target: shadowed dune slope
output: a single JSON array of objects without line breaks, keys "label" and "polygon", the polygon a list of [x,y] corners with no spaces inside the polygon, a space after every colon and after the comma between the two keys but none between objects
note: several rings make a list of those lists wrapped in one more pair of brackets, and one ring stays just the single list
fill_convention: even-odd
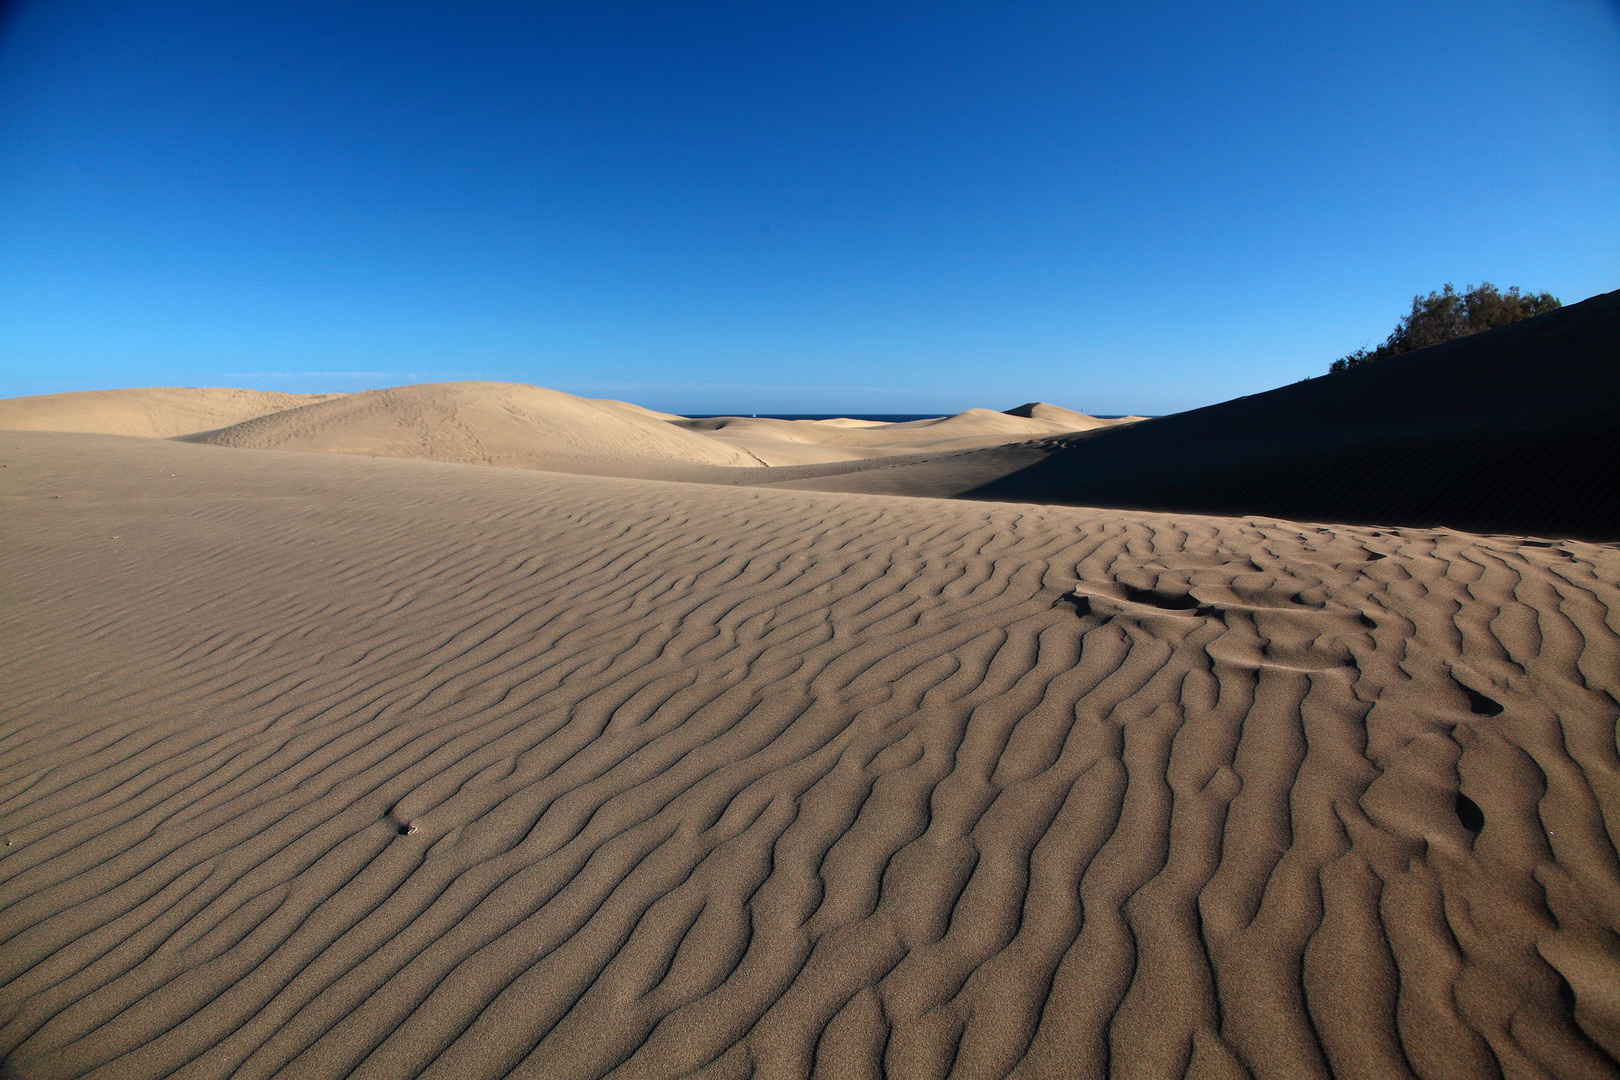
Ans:
[{"label": "shadowed dune slope", "polygon": [[801,487],[1226,514],[1262,514],[1306,520],[1452,526],[1476,531],[1620,539],[1620,295],[1618,291],[1540,317],[1415,353],[1194,411],[1018,448],[998,448],[879,470],[801,480]]},{"label": "shadowed dune slope", "polygon": [[340,397],[333,394],[295,394],[224,388],[151,387],[54,394],[0,400],[0,430],[42,430],[168,438],[224,427],[267,414]]},{"label": "shadowed dune slope", "polygon": [[189,437],[191,441],[243,448],[319,451],[609,475],[657,476],[689,466],[749,466],[761,464],[747,452],[670,424],[661,414],[623,403],[587,399],[552,390],[519,384],[462,382],[414,385],[359,393],[255,419],[220,430]]},{"label": "shadowed dune slope", "polygon": [[1610,546],[1252,520],[659,483],[90,436],[14,433],[0,453],[0,1052],[6,1077],[1156,1077],[1616,1077],[1620,1043],[1620,751],[1620,553]]},{"label": "shadowed dune slope", "polygon": [[1620,291],[1495,331],[1204,409],[1125,427],[1062,446],[1043,460],[970,492],[972,497],[1348,521],[1448,526],[1494,532],[1620,539]]}]

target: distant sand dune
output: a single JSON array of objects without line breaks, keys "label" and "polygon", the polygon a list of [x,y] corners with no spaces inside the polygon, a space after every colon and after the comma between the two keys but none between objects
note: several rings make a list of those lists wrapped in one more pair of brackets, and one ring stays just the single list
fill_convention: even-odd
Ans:
[{"label": "distant sand dune", "polygon": [[420,384],[350,395],[309,407],[262,417],[223,430],[189,437],[194,441],[241,447],[313,450],[660,479],[698,479],[703,468],[795,465],[992,445],[1112,424],[1046,405],[1040,417],[1025,417],[977,409],[941,419],[891,424],[725,417],[691,420],[619,402],[587,399],[537,387],[494,383]]},{"label": "distant sand dune", "polygon": [[948,417],[896,423],[865,422],[842,419],[814,421],[743,417],[721,417],[674,421],[681,426],[738,446],[769,466],[787,466],[1002,445],[1052,435],[1118,425],[1126,421],[1098,419],[1055,406],[1037,403],[1003,413],[977,407]]},{"label": "distant sand dune", "polygon": [[730,483],[737,480],[712,470],[807,465],[990,446],[1118,424],[1038,402],[1003,413],[977,408],[945,418],[899,423],[848,420],[794,421],[747,417],[689,419],[618,401],[591,399],[522,384],[463,382],[406,386],[344,395],[288,395],[239,390],[128,389],[0,400],[0,430],[50,430],[161,437],[249,448],[318,451],[433,460],[574,473]]},{"label": "distant sand dune", "polygon": [[[575,473],[889,495],[961,498],[1410,526],[1445,526],[1482,532],[1620,541],[1620,294],[1614,291],[1521,323],[1363,367],[1172,416],[1107,421],[1037,401],[1001,412],[974,408],[953,416],[891,425],[851,420],[793,421],[748,417],[684,418],[621,402],[586,399],[537,387],[492,383],[426,384],[307,401],[249,391],[124,390],[0,401],[0,428],[175,436],[223,445],[402,457]],[[203,431],[203,416],[234,421]]]},{"label": "distant sand dune", "polygon": [[189,440],[238,447],[335,452],[610,475],[661,476],[668,468],[693,465],[748,466],[760,464],[744,451],[681,429],[650,411],[619,403],[595,401],[543,388],[503,383],[464,382],[410,386],[363,392],[251,420],[217,431],[191,436]]},{"label": "distant sand dune", "polygon": [[224,427],[264,415],[338,397],[330,394],[291,394],[237,389],[157,387],[149,388],[75,392],[0,400],[0,430],[35,430],[79,432],[165,438]]},{"label": "distant sand dune", "polygon": [[878,467],[872,462],[781,477],[796,487],[1223,514],[1262,514],[1309,520],[1457,527],[1489,532],[1620,540],[1620,292],[1613,292],[1507,327],[1329,376],[1138,424]]},{"label": "distant sand dune", "polygon": [[[1103,1077],[1615,1077],[1620,1048],[1620,751],[1620,554],[1614,547],[1284,522],[657,483],[73,435],[14,433],[4,441],[0,499],[0,1048],[7,1077]],[[329,407],[313,406],[297,440],[318,443]]]}]

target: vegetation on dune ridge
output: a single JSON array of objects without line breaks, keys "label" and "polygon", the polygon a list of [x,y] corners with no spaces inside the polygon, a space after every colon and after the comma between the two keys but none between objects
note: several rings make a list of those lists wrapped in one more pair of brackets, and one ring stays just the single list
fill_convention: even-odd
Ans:
[{"label": "vegetation on dune ridge", "polygon": [[1502,293],[1487,281],[1458,293],[1450,282],[1439,291],[1413,297],[1411,311],[1402,318],[1383,344],[1373,350],[1362,347],[1330,364],[1330,372],[1341,372],[1368,362],[1413,351],[1502,326],[1557,309],[1562,305],[1559,299],[1546,292],[1522,295],[1517,285]]}]

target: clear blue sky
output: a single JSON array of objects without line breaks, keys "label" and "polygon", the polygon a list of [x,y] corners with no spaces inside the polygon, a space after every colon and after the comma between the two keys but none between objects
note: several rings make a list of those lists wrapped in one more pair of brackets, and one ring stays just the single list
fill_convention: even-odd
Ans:
[{"label": "clear blue sky", "polygon": [[522,381],[676,411],[932,411],[1046,400],[1101,413],[1178,411],[1319,374],[1335,356],[1382,339],[1416,292],[1485,279],[1577,299],[1620,287],[1620,8],[1600,1],[1269,5],[1017,3],[304,3],[43,0],[12,7],[0,35],[0,396],[132,385],[231,385],[284,390],[339,390],[464,378]]}]

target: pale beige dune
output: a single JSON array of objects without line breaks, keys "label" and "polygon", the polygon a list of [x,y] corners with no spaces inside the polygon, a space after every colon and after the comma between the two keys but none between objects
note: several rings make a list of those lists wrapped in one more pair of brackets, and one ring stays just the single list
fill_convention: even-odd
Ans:
[{"label": "pale beige dune", "polygon": [[0,1048],[6,1077],[1199,1077],[1615,1077],[1620,1045],[1620,700],[1620,550],[1608,545],[1262,520],[683,484],[26,431],[0,443]]},{"label": "pale beige dune", "polygon": [[611,399],[587,399],[598,405],[617,408],[643,418],[655,419],[667,422],[684,419],[676,414],[668,413],[655,410],[637,404]]},{"label": "pale beige dune", "polygon": [[1109,422],[1045,405],[1046,414],[1030,417],[977,409],[941,419],[892,424],[852,421],[794,421],[737,417],[691,420],[618,401],[587,399],[543,388],[514,384],[466,382],[409,386],[360,393],[260,417],[221,430],[188,436],[190,440],[246,448],[303,450],[424,459],[552,471],[662,479],[704,479],[703,469],[800,465],[1003,444]]},{"label": "pale beige dune", "polygon": [[225,388],[150,387],[52,394],[0,400],[0,430],[45,430],[167,438],[224,427],[271,413],[340,397],[333,394],[294,394]]},{"label": "pale beige dune", "polygon": [[995,446],[1058,434],[1114,426],[1130,420],[1104,420],[1043,403],[1033,403],[1003,413],[977,408],[942,418],[893,423],[855,420],[846,418],[827,420],[786,420],[746,417],[718,417],[693,420],[677,419],[672,422],[739,447],[770,466],[790,466]]},{"label": "pale beige dune", "polygon": [[597,401],[542,388],[518,384],[461,382],[409,386],[363,392],[255,419],[217,431],[189,437],[194,441],[244,448],[314,451],[420,459],[589,474],[654,477],[688,466],[760,466],[746,451],[682,429],[660,414],[620,402]]},{"label": "pale beige dune", "polygon": [[620,401],[586,398],[518,383],[461,382],[407,386],[343,395],[289,395],[240,390],[188,390],[169,388],[105,391],[0,400],[0,430],[53,430],[184,439],[243,448],[300,450],[421,459],[584,474],[731,483],[750,482],[709,470],[809,465],[992,446],[1119,424],[1037,402],[1003,413],[978,408],[945,418],[899,423],[854,420],[800,421],[737,417],[693,420]]},{"label": "pale beige dune", "polygon": [[1054,425],[1060,432],[1070,432],[1118,426],[1122,424],[1138,422],[1146,417],[1132,416],[1112,418],[1098,418],[1044,402],[1032,402],[1006,411],[1009,416],[1027,417]]}]

